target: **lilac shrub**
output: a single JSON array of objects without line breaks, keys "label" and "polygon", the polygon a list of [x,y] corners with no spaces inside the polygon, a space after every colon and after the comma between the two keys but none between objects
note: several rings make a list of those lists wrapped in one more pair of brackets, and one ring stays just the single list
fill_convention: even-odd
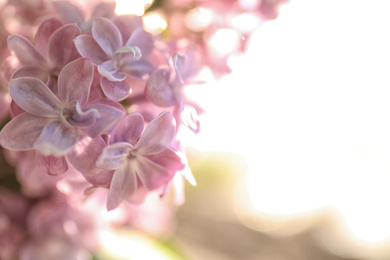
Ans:
[{"label": "lilac shrub", "polygon": [[[172,1],[156,1],[149,9],[166,12],[169,27],[160,34],[148,32],[141,16],[131,15],[116,15],[114,2],[92,0],[80,1],[49,1],[11,0],[0,3],[0,105],[1,109],[0,156],[0,259],[89,259],[98,248],[96,237],[100,229],[124,225],[145,231],[162,230],[158,225],[167,226],[167,210],[162,210],[170,201],[167,195],[172,188],[175,192],[175,201],[179,204],[184,202],[183,180],[195,186],[196,182],[190,170],[179,132],[185,129],[196,134],[201,130],[198,115],[204,111],[186,96],[184,90],[188,84],[201,84],[197,77],[202,68],[209,67],[217,74],[226,73],[227,59],[232,53],[214,59],[205,39],[208,32],[229,26],[217,20],[227,12],[234,11],[240,1],[216,1],[210,7],[203,1],[184,1],[172,8]],[[221,11],[209,27],[195,33],[189,28],[178,30],[172,22],[175,11],[188,12],[197,5]],[[271,1],[260,1],[264,3],[247,10],[240,6],[238,12],[251,12],[274,17]],[[120,219],[111,220],[107,217],[110,212],[117,212]],[[159,207],[150,196],[162,201]],[[153,228],[144,221],[153,221]]]}]

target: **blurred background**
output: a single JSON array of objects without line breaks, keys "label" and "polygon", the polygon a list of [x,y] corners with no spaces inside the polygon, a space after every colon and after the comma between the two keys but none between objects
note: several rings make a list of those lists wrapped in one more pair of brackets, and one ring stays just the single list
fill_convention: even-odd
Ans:
[{"label": "blurred background", "polygon": [[[390,192],[388,188],[390,165],[390,126],[389,122],[390,102],[390,39],[389,35],[390,17],[390,3],[385,0],[291,0],[276,7],[277,18],[265,21],[248,16],[238,22],[241,28],[254,29],[246,40],[245,52],[230,55],[226,63],[232,72],[217,78],[205,69],[202,73],[209,83],[202,85],[187,86],[185,90],[189,98],[197,101],[207,112],[200,116],[201,130],[198,136],[184,133],[190,165],[198,184],[196,188],[186,186],[186,203],[177,209],[170,237],[185,259],[289,259],[390,259]],[[234,33],[220,31],[219,35],[208,38],[208,44],[216,50],[229,52],[236,49],[240,40]],[[210,20],[205,7],[192,21],[194,25],[207,26]],[[250,6],[261,1],[239,1]]]}]

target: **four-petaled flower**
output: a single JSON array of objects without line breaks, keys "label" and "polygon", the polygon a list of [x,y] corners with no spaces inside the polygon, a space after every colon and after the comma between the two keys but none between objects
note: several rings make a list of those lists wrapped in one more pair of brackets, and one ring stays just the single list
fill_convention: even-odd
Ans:
[{"label": "four-petaled flower", "polygon": [[110,210],[114,209],[124,200],[128,199],[133,202],[137,202],[142,195],[143,189],[149,190],[153,190],[164,187],[172,178],[177,171],[183,169],[184,165],[180,157],[173,149],[169,147],[175,135],[175,120],[170,112],[164,112],[148,124],[143,134],[144,122],[143,117],[137,113],[129,114],[116,124],[111,136],[109,144],[103,151],[97,162],[97,166],[109,170],[115,170],[111,183],[107,201],[107,209]]},{"label": "four-petaled flower", "polygon": [[80,58],[66,65],[60,73],[58,79],[58,98],[41,80],[30,77],[23,77],[12,79],[9,85],[9,91],[15,103],[22,108],[25,112],[12,119],[0,132],[0,145],[10,150],[29,150],[34,149],[46,156],[52,155],[58,157],[64,156],[72,151],[78,141],[82,131],[92,137],[97,137],[114,124],[124,113],[120,110],[101,101],[97,100],[91,103],[87,103],[93,76],[93,67],[90,61]]},{"label": "four-petaled flower", "polygon": [[9,48],[19,60],[22,66],[16,70],[12,77],[12,78],[23,77],[32,77],[40,79],[49,86],[49,88],[55,92],[57,92],[57,77],[62,68],[70,62],[80,57],[80,55],[77,51],[73,42],[73,39],[80,34],[80,29],[74,24],[68,24],[64,25],[61,21],[55,18],[48,18],[42,22],[38,28],[34,38],[34,45],[27,39],[20,35],[10,35],[7,42]]},{"label": "four-petaled flower", "polygon": [[154,45],[152,35],[140,28],[135,29],[126,40],[116,25],[109,19],[100,17],[96,18],[92,26],[92,36],[88,35],[81,35],[76,37],[74,41],[77,49],[82,56],[90,60],[97,68],[101,75],[100,84],[103,91],[109,99],[118,101],[127,97],[131,93],[131,88],[125,80],[127,76],[130,76],[139,78],[153,70],[152,66],[146,58],[151,51]]}]

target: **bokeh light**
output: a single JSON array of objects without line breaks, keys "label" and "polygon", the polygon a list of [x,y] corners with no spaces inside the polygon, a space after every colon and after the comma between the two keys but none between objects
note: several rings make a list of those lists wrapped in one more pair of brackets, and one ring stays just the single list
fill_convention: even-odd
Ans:
[{"label": "bokeh light", "polygon": [[145,10],[145,7],[151,5],[153,2],[153,0],[116,0],[116,7],[115,12],[119,15],[127,15],[131,14],[140,16],[144,14]]}]

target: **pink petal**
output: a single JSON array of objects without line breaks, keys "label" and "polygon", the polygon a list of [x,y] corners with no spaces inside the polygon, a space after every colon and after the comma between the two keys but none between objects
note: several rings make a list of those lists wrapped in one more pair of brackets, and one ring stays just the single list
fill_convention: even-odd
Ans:
[{"label": "pink petal", "polygon": [[76,23],[80,26],[85,20],[84,14],[81,9],[77,6],[73,4],[72,4],[68,1],[53,1],[52,3],[59,13],[64,17],[66,21],[72,23]]},{"label": "pink petal", "polygon": [[144,132],[142,136],[137,143],[134,149],[137,149],[137,154],[147,155],[156,154],[162,151],[168,147],[172,141],[172,140],[175,135],[175,126],[176,124],[174,118],[170,112],[162,113],[156,118],[149,123]]},{"label": "pink petal", "polygon": [[142,183],[138,176],[137,177],[137,188],[135,192],[127,199],[127,201],[133,204],[140,205],[145,201],[145,199],[149,192]]},{"label": "pink petal", "polygon": [[96,165],[101,168],[109,170],[115,170],[120,168],[124,163],[127,159],[128,154],[133,147],[133,146],[126,142],[119,142],[108,146],[104,148],[101,154],[96,162]]},{"label": "pink petal", "polygon": [[109,211],[114,209],[119,206],[121,202],[129,197],[136,192],[137,186],[137,180],[135,171],[130,162],[126,160],[124,164],[118,169],[115,172],[112,179],[108,196],[107,201],[107,210]]},{"label": "pink petal", "polygon": [[175,171],[173,171],[168,168],[166,168],[143,156],[136,156],[136,171],[144,186],[149,190],[153,190],[161,187],[167,184],[171,180],[175,173]]},{"label": "pink petal", "polygon": [[101,77],[100,83],[102,89],[104,93],[109,99],[117,101],[120,101],[124,99],[129,96],[131,92],[131,88],[128,83],[124,80],[125,81],[115,82],[111,81],[105,77]]},{"label": "pink petal", "polygon": [[20,68],[16,70],[12,76],[12,78],[27,77],[33,77],[39,79],[43,82],[45,83],[48,82],[49,78],[49,75],[46,69],[41,67],[42,66],[30,65],[24,65],[26,66],[21,66]]},{"label": "pink petal", "polygon": [[80,29],[74,24],[68,24],[63,26],[57,30],[53,33],[49,40],[48,47],[48,53],[51,64],[57,68],[62,68],[71,61],[75,60],[76,58],[80,57],[78,52],[73,42],[74,38],[80,34]]},{"label": "pink petal", "polygon": [[170,73],[168,69],[159,69],[152,73],[150,77],[146,83],[145,93],[148,99],[155,104],[162,107],[167,107],[175,105],[176,103],[175,97],[169,82]]},{"label": "pink petal", "polygon": [[29,113],[44,117],[55,117],[59,116],[59,111],[62,105],[61,101],[57,98],[43,82],[38,79],[33,78],[29,77],[23,77],[10,80],[9,90],[12,97],[16,104],[24,110]]},{"label": "pink petal", "polygon": [[97,168],[95,164],[104,147],[106,146],[105,142],[102,137],[99,136],[95,138],[92,138],[86,135],[81,133],[79,137],[79,140],[73,150],[68,154],[67,153],[67,158],[72,165],[79,171],[85,175],[91,175],[96,174],[102,170]]},{"label": "pink petal", "polygon": [[[72,126],[76,127],[85,128],[89,127],[95,124],[96,120],[100,115],[98,111],[94,108],[82,110],[79,105],[78,101],[76,101],[75,110],[72,116],[67,118],[66,119],[66,115],[62,114],[61,115],[61,120],[67,120],[67,123]],[[66,110],[67,109],[63,109],[63,111]]]},{"label": "pink petal", "polygon": [[118,82],[123,81],[126,77],[127,76],[120,72],[120,68],[111,60],[109,60],[97,66],[97,68],[99,72],[102,77],[106,77],[109,81]]},{"label": "pink petal", "polygon": [[143,131],[144,127],[144,120],[141,114],[137,113],[132,113],[123,118],[119,121],[117,123],[114,128],[109,141],[111,143],[109,144],[120,142],[127,142],[133,145],[135,145],[137,140],[139,139]]},{"label": "pink petal", "polygon": [[1,146],[7,149],[12,150],[29,150],[33,149],[33,145],[34,143],[41,133],[44,127],[47,123],[47,119],[42,117],[35,116],[27,113],[23,113],[12,119],[9,123],[4,126],[0,133],[0,142]]},{"label": "pink petal", "polygon": [[150,74],[156,70],[154,66],[149,60],[145,58],[140,58],[142,59],[136,60],[125,59],[121,62],[123,62],[121,66],[121,71],[127,75],[138,79],[144,79],[145,76]]},{"label": "pink petal", "polygon": [[40,24],[34,37],[34,43],[36,47],[36,48],[44,57],[48,57],[48,46],[49,40],[52,34],[64,24],[61,21],[56,18],[49,18],[47,19],[46,19]]},{"label": "pink petal", "polygon": [[101,170],[101,171],[95,174],[89,175],[84,175],[84,178],[90,183],[95,186],[99,187],[103,187],[108,189],[110,185],[114,171],[108,170]]},{"label": "pink petal", "polygon": [[138,28],[143,28],[143,24],[142,19],[140,16],[134,15],[121,15],[113,18],[113,21],[121,33],[124,43],[128,40],[132,32]]},{"label": "pink petal", "polygon": [[14,101],[15,100],[12,100],[10,106],[10,112],[11,118],[13,118],[23,113],[25,113],[25,111],[18,106]]},{"label": "pink petal", "polygon": [[115,16],[115,12],[116,4],[115,2],[101,2],[96,5],[91,15],[91,19],[95,18],[102,17],[110,18]]},{"label": "pink petal", "polygon": [[12,35],[8,37],[8,47],[17,57],[21,63],[25,65],[29,64],[33,64],[39,66],[44,66],[46,65],[46,61],[29,40],[22,36],[18,35]]},{"label": "pink petal", "polygon": [[158,165],[164,168],[168,171],[172,173],[174,173],[185,168],[186,165],[185,162],[179,153],[173,150],[173,149],[169,147],[157,154],[142,156],[144,157]]},{"label": "pink petal", "polygon": [[144,56],[148,56],[152,50],[154,46],[154,40],[153,35],[147,32],[141,28],[138,28],[133,32],[128,40],[125,45],[128,46],[132,47],[136,46],[141,49],[141,54]]},{"label": "pink petal", "polygon": [[86,133],[92,137],[95,137],[104,133],[116,123],[119,119],[125,115],[124,111],[122,109],[118,109],[117,107],[110,104],[110,102],[101,102],[101,100],[96,100],[95,102],[91,103],[84,107],[84,110],[89,110],[93,109],[97,111],[100,117],[96,117],[95,122],[91,127],[85,129]]},{"label": "pink petal", "polygon": [[92,34],[94,38],[107,55],[111,57],[116,50],[122,47],[122,38],[120,32],[113,22],[106,18],[100,17],[101,18],[96,18],[93,24],[92,29]]},{"label": "pink petal", "polygon": [[39,168],[45,173],[49,175],[53,175],[55,176],[63,174],[68,170],[68,165],[66,160],[65,157],[45,156],[37,152],[36,155],[36,162]]},{"label": "pink petal", "polygon": [[79,35],[74,39],[74,43],[79,53],[85,58],[89,59],[93,64],[97,66],[110,59],[107,55],[91,35]]},{"label": "pink petal", "polygon": [[62,99],[64,103],[68,104],[76,99],[82,107],[88,99],[89,94],[93,78],[94,69],[92,64],[87,60],[83,58],[78,59],[73,61],[66,65],[60,73],[58,79],[58,89],[60,98]]},{"label": "pink petal", "polygon": [[184,68],[186,60],[184,55],[182,55],[178,53],[176,53],[173,57],[173,63],[175,70],[175,72],[181,83],[183,82],[183,79],[181,71]]},{"label": "pink petal", "polygon": [[53,155],[59,157],[63,156],[69,153],[75,146],[78,140],[78,133],[76,128],[65,128],[60,121],[52,121],[43,128],[42,132],[35,142],[33,147],[38,151],[44,155]]}]

